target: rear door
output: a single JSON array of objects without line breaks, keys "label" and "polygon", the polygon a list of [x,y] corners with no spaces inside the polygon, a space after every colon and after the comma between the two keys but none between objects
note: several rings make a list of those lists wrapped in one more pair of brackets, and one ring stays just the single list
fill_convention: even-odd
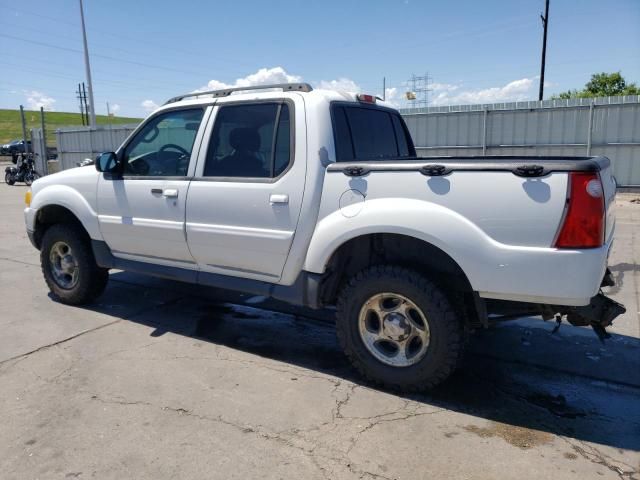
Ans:
[{"label": "rear door", "polygon": [[201,127],[205,109],[199,107],[177,109],[161,112],[147,121],[143,127],[135,134],[119,153],[124,161],[124,174],[114,179],[105,174],[100,178],[98,186],[98,217],[102,235],[116,257],[195,269],[195,264],[187,246],[185,234],[185,209],[189,180],[195,169],[195,160],[202,135]]},{"label": "rear door", "polygon": [[196,173],[190,186],[187,202],[186,227],[189,249],[202,271],[276,282],[280,277],[292,243],[302,204],[306,171],[306,136],[303,101],[299,96],[293,98],[217,104],[204,139]]}]

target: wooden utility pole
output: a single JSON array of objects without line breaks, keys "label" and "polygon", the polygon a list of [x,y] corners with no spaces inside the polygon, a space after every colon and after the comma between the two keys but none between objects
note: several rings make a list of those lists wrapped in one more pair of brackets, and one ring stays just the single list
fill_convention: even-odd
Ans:
[{"label": "wooden utility pole", "polygon": [[540,15],[543,23],[543,45],[542,50],[541,69],[539,91],[539,96],[538,100],[541,101],[543,100],[544,85],[545,68],[546,56],[547,34],[548,27],[549,9],[549,0],[545,0],[545,12],[544,16]]}]

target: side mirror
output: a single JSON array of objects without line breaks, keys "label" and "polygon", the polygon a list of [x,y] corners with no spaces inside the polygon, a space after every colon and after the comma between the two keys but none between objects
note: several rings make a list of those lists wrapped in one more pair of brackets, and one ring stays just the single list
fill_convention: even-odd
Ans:
[{"label": "side mirror", "polygon": [[120,163],[117,156],[114,152],[105,152],[100,154],[96,157],[95,166],[97,171],[107,173],[113,173],[111,174],[119,173],[119,169]]}]

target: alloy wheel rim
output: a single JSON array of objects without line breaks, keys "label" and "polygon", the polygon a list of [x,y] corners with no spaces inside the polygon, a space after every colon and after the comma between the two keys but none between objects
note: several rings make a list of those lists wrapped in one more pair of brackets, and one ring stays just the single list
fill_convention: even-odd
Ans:
[{"label": "alloy wheel rim", "polygon": [[77,284],[79,271],[76,259],[70,246],[66,242],[58,241],[51,247],[49,257],[52,275],[54,280],[57,285],[64,289],[71,289]]},{"label": "alloy wheel rim", "polygon": [[373,356],[384,364],[396,367],[407,367],[417,363],[426,355],[430,341],[430,333],[428,321],[421,309],[412,301],[406,297],[396,293],[386,292],[374,295],[365,302],[360,310],[358,321],[359,333],[364,346]]}]

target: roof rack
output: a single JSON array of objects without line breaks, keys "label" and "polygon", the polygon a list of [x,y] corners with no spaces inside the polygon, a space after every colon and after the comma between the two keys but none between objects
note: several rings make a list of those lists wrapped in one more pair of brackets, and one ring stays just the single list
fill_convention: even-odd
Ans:
[{"label": "roof rack", "polygon": [[240,87],[236,87],[227,89],[195,92],[190,93],[174,97],[165,102],[165,105],[179,101],[191,97],[196,97],[208,95],[212,96],[215,98],[222,97],[226,97],[237,91],[259,90],[274,89],[282,89],[282,91],[294,91],[309,92],[313,90],[312,86],[307,83],[282,83],[280,84],[273,84],[252,86]]}]

